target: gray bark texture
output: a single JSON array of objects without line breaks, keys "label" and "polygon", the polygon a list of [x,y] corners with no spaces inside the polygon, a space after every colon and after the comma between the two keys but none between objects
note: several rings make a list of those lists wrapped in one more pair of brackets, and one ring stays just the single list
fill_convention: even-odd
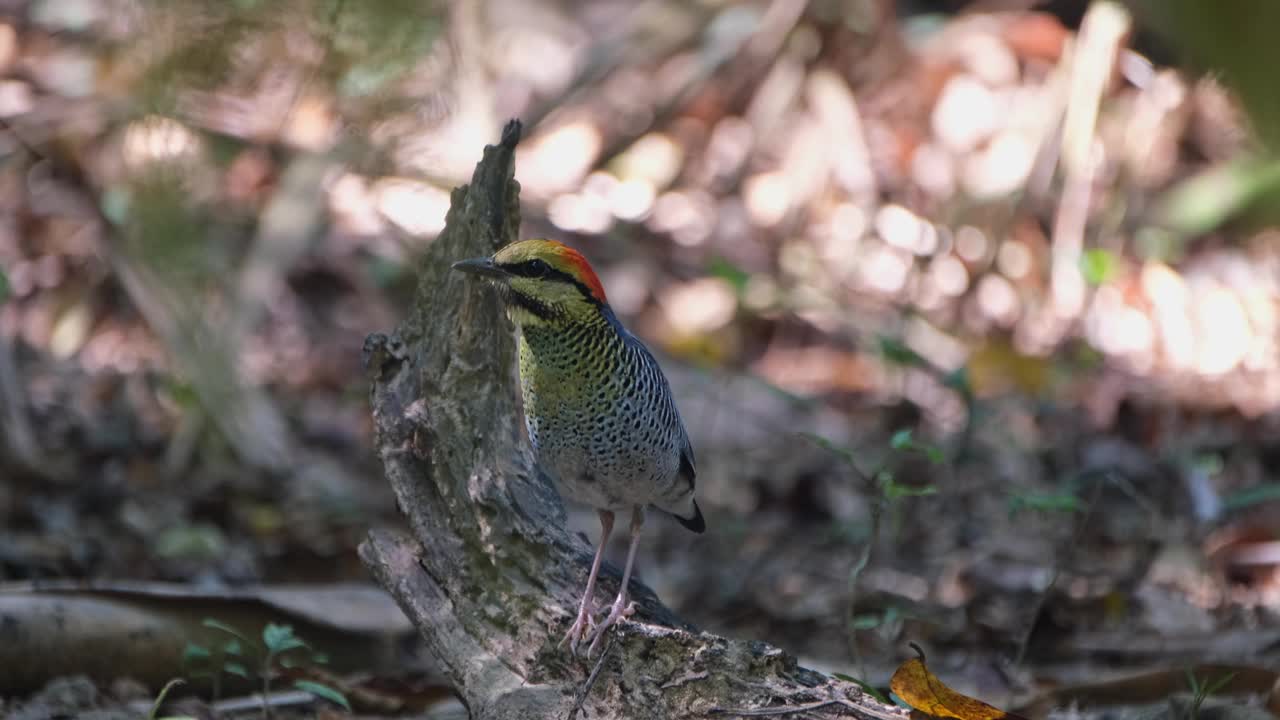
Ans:
[{"label": "gray bark texture", "polygon": [[[493,293],[449,270],[451,261],[488,254],[517,238],[519,223],[518,185],[512,177],[520,124],[512,120],[498,145],[486,147],[470,184],[453,190],[446,228],[426,252],[412,314],[395,333],[370,335],[365,346],[378,454],[414,536],[374,530],[359,550],[364,563],[410,617],[475,720],[550,718],[853,717],[880,720],[904,720],[908,712],[876,702],[857,686],[799,667],[791,656],[762,642],[733,640],[696,630],[664,606],[646,586],[632,580],[637,614],[620,623],[598,659],[575,658],[556,646],[570,624],[590,566],[592,547],[567,531],[563,506],[554,488],[537,474],[520,427],[513,329]],[[602,606],[618,591],[619,572],[606,565],[597,592]]]}]

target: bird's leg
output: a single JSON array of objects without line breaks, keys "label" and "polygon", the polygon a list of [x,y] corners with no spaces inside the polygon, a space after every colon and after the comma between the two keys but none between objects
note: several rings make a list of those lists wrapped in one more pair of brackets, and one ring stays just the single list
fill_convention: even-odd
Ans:
[{"label": "bird's leg", "polygon": [[628,617],[634,613],[634,603],[628,603],[627,596],[627,591],[644,520],[644,506],[635,506],[633,510],[630,531],[630,543],[622,580],[619,592],[607,617],[597,625],[592,642],[588,650],[587,656],[591,657],[596,651],[608,629],[623,617]]},{"label": "bird's leg", "polygon": [[595,609],[593,600],[594,588],[606,546],[610,537],[614,522],[614,513],[610,511],[598,510],[601,527],[601,535],[589,575],[585,591],[581,601],[576,620],[562,640],[560,646],[568,645],[571,653],[576,654],[577,646],[595,626],[593,615]]}]

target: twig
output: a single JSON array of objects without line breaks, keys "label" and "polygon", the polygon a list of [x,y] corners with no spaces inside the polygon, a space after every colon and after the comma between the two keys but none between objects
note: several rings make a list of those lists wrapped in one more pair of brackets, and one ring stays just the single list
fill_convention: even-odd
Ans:
[{"label": "twig", "polygon": [[871,499],[870,507],[871,521],[868,537],[860,555],[851,568],[846,587],[847,599],[844,618],[845,627],[844,632],[851,658],[857,668],[860,677],[865,677],[866,673],[865,667],[857,641],[857,634],[854,624],[854,617],[857,595],[857,587],[861,573],[869,563],[879,533],[886,501],[882,490],[874,478],[880,473],[879,469],[869,476],[861,471],[854,462],[849,452],[840,449],[828,441],[817,436],[806,436],[825,450],[834,454],[847,465],[863,484],[864,490]]},{"label": "twig", "polygon": [[1051,592],[1062,572],[1066,557],[1070,554],[1070,550],[1078,545],[1100,495],[1102,484],[1100,479],[1095,482],[1092,494],[1084,512],[1073,531],[1068,543],[1055,554],[1054,568],[1049,582],[1038,595],[1024,633],[1019,643],[1018,651],[1012,666],[1016,670],[1022,666],[1034,628]]},{"label": "twig", "polygon": [[850,714],[857,716],[866,716],[888,720],[892,718],[902,718],[907,716],[906,711],[894,708],[892,712],[886,713],[852,702],[847,697],[840,697],[838,689],[828,686],[829,699],[804,704],[754,708],[725,708],[717,706],[707,711],[708,715],[734,714],[743,716],[762,717],[788,715],[802,713],[836,707],[848,710]]},{"label": "twig", "polygon": [[660,686],[660,689],[667,690],[678,687],[692,681],[705,679],[710,676],[706,671],[687,673],[680,677],[669,681]]},{"label": "twig", "polygon": [[610,632],[609,639],[593,669],[581,689],[575,701],[575,703],[569,715],[569,720],[574,720],[581,709],[594,684],[601,672],[613,646],[615,635]]},{"label": "twig", "polygon": [[[850,571],[846,587],[847,599],[845,610],[845,634],[852,659],[861,678],[865,679],[866,675],[865,663],[860,651],[855,624],[855,611],[858,594],[858,583],[861,573],[869,563],[879,534],[885,501],[881,494],[875,494],[870,509],[870,526],[869,533],[861,554]],[[873,481],[864,476],[863,480],[868,486],[868,491],[874,493],[879,492]],[[861,475],[860,471],[855,467],[854,472]]]},{"label": "twig", "polygon": [[1078,46],[1073,50],[1071,62],[1072,72],[1062,138],[1062,163],[1065,170],[1064,187],[1053,227],[1051,289],[1056,312],[1061,319],[1073,319],[1081,312],[1085,299],[1085,287],[1079,264],[1088,217],[1093,179],[1097,172],[1095,131],[1101,103],[1111,76],[1118,50],[1131,25],[1129,14],[1117,3],[1108,1],[1093,4],[1084,18]]},{"label": "twig", "polygon": [[838,699],[815,702],[806,705],[790,706],[783,706],[767,708],[712,708],[707,714],[733,714],[745,716],[776,716],[800,713],[827,708],[836,705],[852,707],[848,702]]},{"label": "twig", "polygon": [[29,422],[26,395],[23,389],[25,385],[18,367],[13,345],[8,338],[0,336],[0,409],[0,429],[5,430],[0,440],[0,456],[7,450],[12,460],[28,472],[45,475],[43,453]]}]

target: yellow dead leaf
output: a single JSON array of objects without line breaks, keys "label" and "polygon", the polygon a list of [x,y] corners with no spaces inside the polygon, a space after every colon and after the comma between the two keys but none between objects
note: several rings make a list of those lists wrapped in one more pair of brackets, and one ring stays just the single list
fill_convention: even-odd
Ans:
[{"label": "yellow dead leaf", "polygon": [[1014,391],[1035,395],[1042,393],[1048,389],[1051,376],[1048,358],[1025,355],[1019,352],[1007,341],[991,340],[974,350],[967,363],[970,384],[977,396],[984,397]]},{"label": "yellow dead leaf", "polygon": [[891,689],[914,709],[931,715],[962,720],[1022,720],[1019,716],[1007,713],[983,702],[954,691],[929,672],[922,658],[913,658],[901,664],[890,680]]}]

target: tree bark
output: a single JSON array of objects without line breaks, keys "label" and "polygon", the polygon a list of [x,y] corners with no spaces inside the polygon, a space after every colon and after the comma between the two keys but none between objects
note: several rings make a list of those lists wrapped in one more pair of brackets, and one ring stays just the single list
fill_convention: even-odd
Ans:
[{"label": "tree bark", "polygon": [[[537,473],[520,429],[513,330],[493,293],[449,271],[451,261],[488,254],[517,238],[519,223],[518,185],[512,177],[520,123],[510,122],[499,145],[486,147],[469,185],[454,190],[444,232],[427,251],[411,316],[393,335],[372,334],[364,344],[378,454],[414,536],[374,530],[360,548],[361,558],[417,627],[475,720],[584,717],[653,719],[702,717],[840,715],[887,720],[903,720],[908,712],[872,700],[857,686],[799,667],[791,656],[765,643],[727,639],[696,630],[665,607],[648,588],[632,580],[637,614],[617,626],[599,660],[576,659],[556,646],[571,622],[591,562],[592,547],[565,529],[565,512],[555,489]],[[602,605],[618,591],[619,572],[606,564],[597,591]]]}]

